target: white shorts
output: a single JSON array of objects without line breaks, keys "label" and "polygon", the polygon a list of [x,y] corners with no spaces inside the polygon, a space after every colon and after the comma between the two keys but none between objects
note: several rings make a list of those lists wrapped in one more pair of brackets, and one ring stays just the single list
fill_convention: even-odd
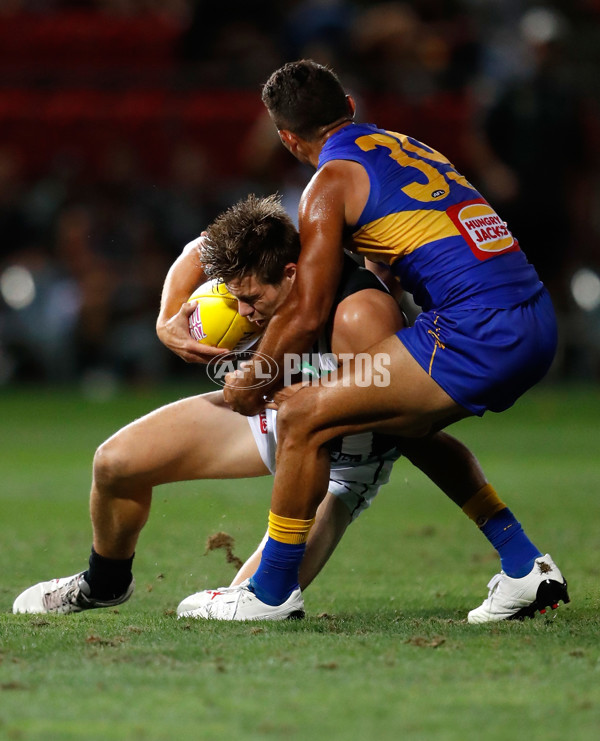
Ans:
[{"label": "white shorts", "polygon": [[[368,455],[365,451],[370,450],[371,433],[344,438],[340,451],[331,452],[331,464],[328,491],[341,499],[349,510],[353,520],[372,503],[381,486],[388,483],[394,462],[401,456],[395,448],[381,455]],[[274,475],[277,443],[276,436],[276,410],[267,409],[261,414],[247,418],[262,460],[270,471]]]}]

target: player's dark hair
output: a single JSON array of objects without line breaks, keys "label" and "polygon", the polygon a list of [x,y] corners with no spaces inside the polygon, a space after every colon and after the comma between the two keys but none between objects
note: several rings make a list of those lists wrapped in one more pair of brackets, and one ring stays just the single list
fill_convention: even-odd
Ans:
[{"label": "player's dark hair", "polygon": [[202,262],[207,278],[228,282],[234,279],[238,280],[252,273],[262,284],[277,284],[283,279],[285,264],[297,262],[300,251],[300,243],[297,230],[281,203],[278,194],[260,198],[252,194],[219,215],[207,230],[207,235],[202,248]]},{"label": "player's dark hair", "polygon": [[345,118],[352,119],[345,92],[338,78],[332,70],[311,60],[302,60],[287,63],[273,73],[262,88],[262,99],[278,129],[286,129],[308,141],[314,140],[318,135],[321,128]]}]

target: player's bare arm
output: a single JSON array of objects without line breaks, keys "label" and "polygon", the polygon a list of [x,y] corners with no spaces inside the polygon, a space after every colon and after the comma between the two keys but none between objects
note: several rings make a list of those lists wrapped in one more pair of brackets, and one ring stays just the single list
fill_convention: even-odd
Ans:
[{"label": "player's bare arm", "polygon": [[227,350],[199,344],[189,335],[189,318],[195,308],[195,303],[188,303],[189,296],[203,282],[204,276],[201,260],[201,250],[202,236],[187,244],[181,254],[172,265],[164,282],[160,310],[156,326],[157,335],[165,346],[188,363],[208,363],[215,355],[225,354]]},{"label": "player's bare arm", "polygon": [[[295,283],[286,302],[272,318],[259,347],[260,352],[270,356],[282,369],[284,353],[302,353],[309,349],[320,333],[330,313],[343,265],[343,249],[347,220],[358,218],[359,198],[355,195],[358,189],[365,203],[368,196],[368,190],[356,188],[356,182],[364,168],[345,162],[334,162],[320,170],[313,178],[304,193],[299,208],[299,220],[301,239],[301,251]],[[228,380],[225,398],[232,409],[246,415],[256,414],[264,408],[264,397],[270,395],[280,384],[280,378],[275,378],[270,386],[263,386],[257,389],[248,389],[256,383],[252,371]]]}]

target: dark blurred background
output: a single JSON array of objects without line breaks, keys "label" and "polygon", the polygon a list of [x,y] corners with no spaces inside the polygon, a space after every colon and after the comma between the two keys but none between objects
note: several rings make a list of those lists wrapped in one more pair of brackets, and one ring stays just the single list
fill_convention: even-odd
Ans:
[{"label": "dark blurred background", "polygon": [[551,290],[561,321],[561,345],[552,378],[600,380],[600,0],[534,3],[523,0],[415,0],[411,2],[371,2],[356,0],[229,0],[223,3],[188,0],[0,0],[0,386],[23,382],[81,385],[92,392],[108,393],[122,383],[152,384],[197,374],[161,346],[154,331],[162,281],[174,257],[224,208],[248,193],[280,192],[294,217],[299,196],[310,175],[283,150],[260,102],[260,87],[272,71],[286,61],[306,56],[332,65],[359,103],[359,118],[415,137],[442,151],[483,192],[507,222]]}]

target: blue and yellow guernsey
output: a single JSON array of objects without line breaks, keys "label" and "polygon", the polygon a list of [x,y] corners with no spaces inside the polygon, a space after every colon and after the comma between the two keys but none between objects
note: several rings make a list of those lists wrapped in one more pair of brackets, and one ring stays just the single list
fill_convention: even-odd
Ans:
[{"label": "blue and yellow guernsey", "polygon": [[327,140],[321,152],[318,167],[332,160],[351,160],[360,163],[367,171],[370,181],[369,198],[353,233],[354,249],[368,259],[390,265],[405,290],[411,292],[416,302],[426,311],[462,304],[492,308],[511,308],[535,296],[542,288],[541,282],[506,225],[486,201],[443,155],[406,135],[382,130],[370,124],[351,124],[337,131]]}]

